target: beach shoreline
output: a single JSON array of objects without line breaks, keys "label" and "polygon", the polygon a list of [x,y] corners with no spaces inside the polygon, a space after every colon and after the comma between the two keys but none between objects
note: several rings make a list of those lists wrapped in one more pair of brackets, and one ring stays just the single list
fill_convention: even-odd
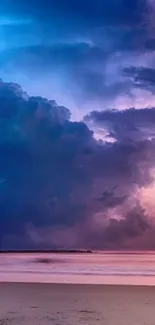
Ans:
[{"label": "beach shoreline", "polygon": [[104,286],[108,285],[117,286],[144,286],[155,287],[155,276],[150,276],[144,275],[146,276],[132,275],[97,275],[93,274],[89,275],[79,274],[63,274],[65,273],[56,274],[52,273],[52,274],[42,272],[38,273],[28,272],[0,272],[0,283],[18,283],[25,284],[23,283],[38,284],[48,284],[50,285],[55,284],[59,285],[63,284],[74,285],[95,285]]},{"label": "beach shoreline", "polygon": [[2,254],[0,260],[0,282],[39,283],[76,284],[123,285],[138,285],[155,286],[155,254],[153,253],[139,255],[113,254],[100,255],[96,254],[59,254],[59,256],[55,256],[55,254],[24,254]]},{"label": "beach shoreline", "polygon": [[80,274],[61,274],[27,273],[15,273],[5,273],[0,273],[0,283],[14,283],[25,284],[23,283],[32,284],[48,284],[50,285],[55,284],[59,285],[63,284],[70,285],[95,285],[104,286],[108,285],[117,286],[144,286],[155,287],[155,280],[154,276],[134,276],[122,275],[118,276],[112,275],[99,275],[101,276],[95,275],[88,275],[88,276]]}]

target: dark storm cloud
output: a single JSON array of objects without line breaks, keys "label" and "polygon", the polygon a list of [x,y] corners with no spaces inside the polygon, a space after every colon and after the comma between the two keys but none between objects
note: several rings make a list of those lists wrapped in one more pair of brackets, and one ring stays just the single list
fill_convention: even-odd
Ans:
[{"label": "dark storm cloud", "polygon": [[[1,167],[1,175],[2,179],[1,188],[1,234],[6,231],[23,231],[23,226],[32,220],[34,225],[38,227],[43,225],[55,223],[57,225],[65,223],[67,225],[69,216],[68,209],[74,212],[73,219],[80,210],[80,206],[76,200],[76,190],[78,195],[79,188],[81,184],[81,195],[84,195],[85,189],[89,183],[88,175],[84,173],[84,168],[83,164],[86,164],[91,152],[89,154],[89,147],[93,145],[92,133],[84,123],[73,123],[69,122],[69,113],[68,109],[56,105],[54,101],[48,101],[42,98],[29,97],[24,94],[19,86],[12,84],[5,84],[1,82],[0,87],[0,96],[1,106],[0,115],[1,131],[0,135]],[[72,198],[74,182],[77,186]],[[31,190],[28,190],[29,184],[31,182]],[[73,223],[71,215],[69,222]],[[77,204],[79,209],[75,209]]]},{"label": "dark storm cloud", "polygon": [[[154,165],[154,141],[145,140],[137,144],[130,144],[117,138],[117,142],[112,143],[96,141],[92,132],[84,122],[71,122],[69,109],[57,105],[55,101],[50,101],[40,97],[29,97],[18,85],[1,81],[0,86],[0,176],[0,230],[1,246],[9,248],[56,247],[108,247],[119,247],[120,241],[123,248],[124,237],[131,238],[146,231],[142,220],[148,229],[150,225],[146,214],[140,212],[138,222],[136,216],[134,226],[132,226],[134,217],[139,205],[133,195],[136,188],[142,186],[151,181],[149,177],[149,169]],[[116,227],[116,239],[111,240],[115,221],[113,221],[115,213],[125,221],[118,221]],[[151,118],[147,110],[142,118],[143,124],[148,114],[148,122]],[[121,127],[122,121],[119,116],[115,123]],[[129,227],[131,218],[131,231],[126,231]],[[128,202],[129,196],[134,201]]]},{"label": "dark storm cloud", "polygon": [[120,111],[116,110],[100,111],[101,112],[96,111],[92,112],[85,117],[85,121],[89,122],[93,122],[97,128],[103,127],[109,132],[109,136],[115,140],[126,142],[129,141],[137,142],[145,140],[149,138],[155,138],[154,120],[155,122],[155,108],[150,108],[140,109],[136,110],[135,108],[131,108],[126,110]]},{"label": "dark storm cloud", "polygon": [[142,235],[146,230],[150,229],[150,226],[145,215],[145,211],[140,207],[137,206],[136,209],[131,210],[126,216],[125,220],[121,220],[119,221],[111,218],[108,228],[107,227],[106,238],[107,242],[117,242],[120,246],[120,248],[126,238],[134,237],[138,237]]},{"label": "dark storm cloud", "polygon": [[102,204],[104,204],[104,207],[115,207],[120,205],[125,202],[125,200],[128,198],[125,196],[116,197],[114,194],[114,190],[118,188],[113,188],[111,192],[105,191],[99,198],[95,199]]},{"label": "dark storm cloud", "polygon": [[133,79],[133,82],[135,86],[136,87],[148,90],[152,92],[153,94],[155,91],[155,70],[154,68],[146,67],[129,67],[124,70],[125,73],[128,77]]}]

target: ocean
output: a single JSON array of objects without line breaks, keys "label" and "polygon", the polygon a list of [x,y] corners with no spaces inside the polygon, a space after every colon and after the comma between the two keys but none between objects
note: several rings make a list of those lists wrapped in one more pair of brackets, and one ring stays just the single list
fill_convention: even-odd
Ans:
[{"label": "ocean", "polygon": [[117,284],[142,285],[155,285],[155,252],[97,252],[89,254],[73,253],[61,253],[57,254],[43,253],[14,253],[0,254],[0,282],[27,282],[72,283]]}]

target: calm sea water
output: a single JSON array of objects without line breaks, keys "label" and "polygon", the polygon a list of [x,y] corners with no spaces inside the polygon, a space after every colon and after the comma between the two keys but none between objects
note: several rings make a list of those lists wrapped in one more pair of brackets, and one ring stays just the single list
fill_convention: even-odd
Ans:
[{"label": "calm sea water", "polygon": [[0,255],[0,281],[31,282],[68,283],[73,283],[118,284],[126,284],[155,285],[155,252],[126,253],[108,252],[102,252],[104,253],[82,254],[22,254],[24,253],[16,254],[6,254]]}]

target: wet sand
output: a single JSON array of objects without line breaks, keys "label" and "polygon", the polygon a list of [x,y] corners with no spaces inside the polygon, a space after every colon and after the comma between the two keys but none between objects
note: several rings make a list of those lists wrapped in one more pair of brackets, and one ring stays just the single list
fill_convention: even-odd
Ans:
[{"label": "wet sand", "polygon": [[20,324],[29,325],[46,325],[50,324],[57,325],[80,325],[78,324],[93,325],[99,324],[108,325],[154,325],[155,291],[155,287],[143,286],[122,286],[86,285],[54,284],[48,284],[8,283],[0,283],[0,325],[16,325]]}]

